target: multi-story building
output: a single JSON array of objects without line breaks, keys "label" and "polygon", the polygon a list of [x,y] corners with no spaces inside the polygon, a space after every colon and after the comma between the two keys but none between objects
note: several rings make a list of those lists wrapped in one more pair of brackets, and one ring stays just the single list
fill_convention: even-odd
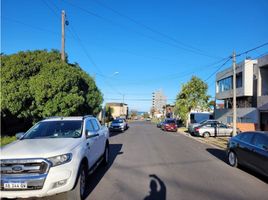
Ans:
[{"label": "multi-story building", "polygon": [[163,114],[164,108],[162,108],[166,105],[167,99],[162,90],[159,90],[152,93],[152,107],[156,113],[160,113]]},{"label": "multi-story building", "polygon": [[[237,124],[240,129],[245,130],[268,130],[268,54],[256,60],[247,59],[240,63],[236,67],[236,84],[237,118]],[[223,100],[224,104],[223,108],[217,109],[215,111],[215,118],[223,122],[232,124],[232,120],[233,113],[232,109],[233,105],[233,75],[232,66],[220,72],[216,76],[216,98],[219,100]]]}]

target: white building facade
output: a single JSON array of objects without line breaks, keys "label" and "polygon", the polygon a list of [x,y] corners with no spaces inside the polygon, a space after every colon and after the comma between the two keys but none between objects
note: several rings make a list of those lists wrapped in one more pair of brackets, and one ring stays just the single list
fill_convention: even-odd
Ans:
[{"label": "white building facade", "polygon": [[[237,123],[249,123],[254,124],[255,130],[268,130],[267,123],[268,125],[268,54],[256,60],[247,59],[240,63],[236,64],[236,84],[237,116]],[[232,118],[233,114],[232,110],[233,104],[233,75],[232,66],[216,74],[216,99],[224,101],[224,108],[215,110],[215,118],[225,123],[232,123]]]},{"label": "white building facade", "polygon": [[156,113],[157,112],[163,114],[164,112],[164,107],[167,103],[167,98],[164,94],[162,90],[159,90],[152,93],[152,107]]}]

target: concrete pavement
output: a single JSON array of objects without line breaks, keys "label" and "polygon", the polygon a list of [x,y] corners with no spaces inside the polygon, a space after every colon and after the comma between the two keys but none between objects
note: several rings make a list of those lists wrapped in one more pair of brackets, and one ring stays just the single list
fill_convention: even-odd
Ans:
[{"label": "concrete pavement", "polygon": [[[224,200],[228,199],[237,200],[251,199],[267,200],[268,189],[266,180],[259,176],[251,172],[230,167],[225,161],[225,151],[206,144],[201,143],[186,136],[178,133],[163,132],[154,125],[149,122],[134,122],[130,124],[130,129],[123,133],[112,134],[110,139],[111,145],[111,162],[109,166],[105,168],[99,168],[94,174],[90,176],[87,190],[88,194],[87,200],[148,200],[152,199],[157,200],[188,200],[192,199],[205,200]],[[44,199],[64,199],[64,195],[58,195],[53,197],[43,198]]]}]

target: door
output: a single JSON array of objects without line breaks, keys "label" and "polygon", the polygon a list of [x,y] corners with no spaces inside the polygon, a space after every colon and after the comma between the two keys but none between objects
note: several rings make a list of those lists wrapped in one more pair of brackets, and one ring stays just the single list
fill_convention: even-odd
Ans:
[{"label": "door", "polygon": [[89,168],[90,168],[94,165],[97,160],[98,152],[98,143],[97,145],[98,139],[98,135],[94,129],[93,125],[90,119],[89,118],[86,122],[86,136],[87,154],[87,158],[89,162]]},{"label": "door", "polygon": [[227,126],[225,124],[221,123],[219,123],[218,126],[218,136],[230,136],[229,130]]},{"label": "door", "polygon": [[91,120],[95,134],[97,134],[96,139],[96,149],[97,147],[96,154],[98,160],[102,155],[104,151],[104,147],[105,147],[103,143],[105,137],[103,132],[99,123],[96,119],[91,119]]},{"label": "door", "polygon": [[256,167],[256,170],[260,171],[262,173],[266,173],[264,174],[268,175],[268,136],[262,135],[264,134],[260,134],[256,133],[253,139],[253,143],[254,147],[252,150],[252,162],[251,160],[252,167]]},{"label": "door", "polygon": [[249,132],[247,133],[243,133],[240,138],[240,141],[237,148],[237,154],[239,161],[246,165],[250,166],[252,162],[252,154],[251,150],[253,145],[252,146],[253,133]]}]

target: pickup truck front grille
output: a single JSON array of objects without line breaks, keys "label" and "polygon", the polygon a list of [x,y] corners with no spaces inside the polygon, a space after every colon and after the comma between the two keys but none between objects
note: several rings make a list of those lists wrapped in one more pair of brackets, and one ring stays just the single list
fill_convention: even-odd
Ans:
[{"label": "pickup truck front grille", "polygon": [[11,160],[1,160],[1,175],[16,174],[42,174],[46,173],[49,169],[50,164],[49,163],[49,162],[43,159],[13,159]]},{"label": "pickup truck front grille", "polygon": [[[14,183],[19,185],[22,184],[22,186],[18,186],[20,191],[21,190],[37,190],[42,189],[49,170],[51,165],[47,160],[43,159],[8,159],[4,160],[0,160],[1,168],[1,183],[0,190],[14,191],[18,190],[16,184],[14,187],[12,184]],[[9,184],[11,184],[12,185],[10,187]]]}]

